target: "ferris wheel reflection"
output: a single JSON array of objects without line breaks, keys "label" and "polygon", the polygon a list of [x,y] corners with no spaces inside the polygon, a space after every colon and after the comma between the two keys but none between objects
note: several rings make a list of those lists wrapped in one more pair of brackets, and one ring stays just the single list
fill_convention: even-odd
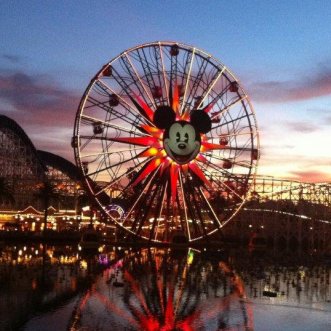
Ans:
[{"label": "ferris wheel reflection", "polygon": [[190,250],[175,252],[168,249],[145,249],[134,253],[126,254],[108,269],[104,273],[80,299],[73,314],[68,331],[93,330],[130,330],[159,331],[229,330],[253,330],[253,316],[249,301],[245,296],[244,285],[241,279],[232,269],[228,263],[215,258],[211,259],[205,258],[199,251]]}]

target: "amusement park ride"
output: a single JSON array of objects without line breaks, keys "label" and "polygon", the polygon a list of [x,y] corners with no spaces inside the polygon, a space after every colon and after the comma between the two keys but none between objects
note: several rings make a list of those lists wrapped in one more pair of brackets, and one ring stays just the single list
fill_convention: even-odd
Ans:
[{"label": "amusement park ride", "polygon": [[[154,242],[169,242],[178,234],[190,242],[200,240],[216,232],[231,220],[244,203],[256,173],[259,154],[259,138],[254,112],[248,96],[234,75],[218,60],[198,48],[175,42],[154,42],[128,49],[111,60],[93,77],[82,98],[77,112],[72,143],[77,164],[81,170],[90,194],[100,210],[110,222],[139,238]],[[123,211],[120,216],[113,214],[118,207]]]}]

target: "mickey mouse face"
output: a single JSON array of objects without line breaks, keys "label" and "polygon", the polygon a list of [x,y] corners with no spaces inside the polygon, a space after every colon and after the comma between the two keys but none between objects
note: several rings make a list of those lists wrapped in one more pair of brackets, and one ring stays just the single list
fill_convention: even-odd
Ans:
[{"label": "mickey mouse face", "polygon": [[164,148],[168,156],[179,164],[184,164],[194,159],[199,152],[201,144],[200,141],[200,134],[196,130],[190,123],[183,121],[179,121],[172,124],[169,129],[165,132],[163,144],[164,144]]},{"label": "mickey mouse face", "polygon": [[209,116],[202,110],[194,110],[190,118],[190,122],[181,120],[179,121],[175,121],[176,115],[170,106],[161,106],[155,111],[154,118],[154,124],[161,129],[165,129],[163,137],[163,143],[165,151],[169,157],[179,164],[186,164],[195,158],[200,151],[201,143],[200,133],[206,133],[211,130],[211,121]]}]

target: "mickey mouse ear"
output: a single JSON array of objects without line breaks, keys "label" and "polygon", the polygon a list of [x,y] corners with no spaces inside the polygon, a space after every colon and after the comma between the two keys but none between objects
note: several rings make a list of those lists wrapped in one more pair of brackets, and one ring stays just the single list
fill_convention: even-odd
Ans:
[{"label": "mickey mouse ear", "polygon": [[193,126],[201,133],[206,133],[210,131],[212,126],[211,124],[211,120],[208,114],[202,109],[197,109],[199,110],[194,110],[190,117],[190,121]]},{"label": "mickey mouse ear", "polygon": [[154,114],[153,123],[160,129],[165,129],[170,127],[175,121],[176,116],[175,113],[171,107],[167,106],[161,106],[156,109],[156,110]]}]

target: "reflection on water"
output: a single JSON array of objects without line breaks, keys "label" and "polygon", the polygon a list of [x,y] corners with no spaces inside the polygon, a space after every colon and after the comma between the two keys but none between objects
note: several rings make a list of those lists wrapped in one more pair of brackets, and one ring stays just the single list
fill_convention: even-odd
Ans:
[{"label": "reflection on water", "polygon": [[[315,315],[303,314],[306,318],[306,325],[312,324],[331,325],[331,321],[327,316],[331,315],[331,268],[322,263],[297,262],[264,258],[262,259],[246,256],[244,252],[233,252],[227,257],[220,251],[206,251],[188,250],[174,251],[167,249],[153,248],[140,250],[107,248],[97,256],[82,256],[76,247],[64,246],[60,247],[32,246],[21,246],[4,247],[0,253],[0,330],[49,331],[148,330],[184,330],[278,330],[271,327],[274,321],[280,322],[275,313],[284,318],[279,330],[295,330],[291,322],[300,327],[300,319],[294,322],[288,314],[292,309],[296,309],[296,315],[304,310],[313,311]],[[317,311],[324,315],[317,315]]]},{"label": "reflection on water", "polygon": [[252,313],[247,300],[245,298],[244,288],[241,280],[225,262],[215,261],[211,262],[203,259],[193,250],[180,252],[174,256],[171,251],[158,249],[146,249],[135,253],[127,254],[104,272],[102,277],[94,285],[78,302],[70,330],[109,330],[111,325],[118,330],[144,330],[148,331],[167,330],[222,330],[229,329],[248,330],[253,329]]},{"label": "reflection on water", "polygon": [[79,258],[76,248],[68,246],[60,247],[48,247],[41,245],[35,245],[31,246],[23,245],[18,245],[0,250],[0,288],[1,292],[0,301],[0,330],[17,330],[27,320],[36,314],[41,314],[48,311],[53,310],[62,305],[83,290],[90,286],[91,281],[83,261]]}]

